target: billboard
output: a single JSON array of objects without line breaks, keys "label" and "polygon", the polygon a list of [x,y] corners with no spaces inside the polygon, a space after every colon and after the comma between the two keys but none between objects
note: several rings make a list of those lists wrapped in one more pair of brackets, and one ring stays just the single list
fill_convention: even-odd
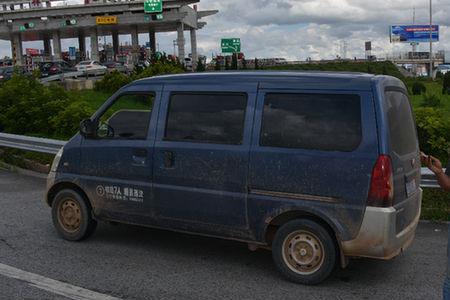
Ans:
[{"label": "billboard", "polygon": [[39,49],[30,48],[26,48],[26,55],[29,56],[39,56],[40,54],[40,53]]},{"label": "billboard", "polygon": [[[395,25],[390,27],[390,35],[391,43],[415,43],[430,42],[430,25]],[[432,42],[439,42],[439,25],[432,25]]]}]

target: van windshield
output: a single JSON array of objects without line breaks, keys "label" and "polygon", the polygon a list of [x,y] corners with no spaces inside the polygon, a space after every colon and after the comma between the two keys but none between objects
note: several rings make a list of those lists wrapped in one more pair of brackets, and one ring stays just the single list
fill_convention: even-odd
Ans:
[{"label": "van windshield", "polygon": [[390,134],[390,141],[392,152],[396,153],[399,156],[403,156],[417,151],[418,147],[417,140],[417,135],[415,123],[412,112],[411,106],[408,98],[404,93],[397,91],[386,91],[386,103]]}]

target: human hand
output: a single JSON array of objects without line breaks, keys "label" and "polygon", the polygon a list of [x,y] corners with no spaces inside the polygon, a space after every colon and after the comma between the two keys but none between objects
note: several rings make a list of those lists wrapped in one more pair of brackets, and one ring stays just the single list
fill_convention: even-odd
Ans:
[{"label": "human hand", "polygon": [[436,158],[430,155],[424,160],[426,160],[425,163],[430,170],[437,175],[442,174],[443,172],[443,168],[442,164],[439,159]]}]

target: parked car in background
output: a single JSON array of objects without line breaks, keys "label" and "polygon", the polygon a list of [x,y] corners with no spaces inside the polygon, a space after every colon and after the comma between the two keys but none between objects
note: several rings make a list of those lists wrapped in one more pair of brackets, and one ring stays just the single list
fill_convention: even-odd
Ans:
[{"label": "parked car in background", "polygon": [[46,77],[59,74],[70,72],[77,72],[76,68],[64,61],[56,61],[54,62],[43,62],[39,63],[39,68],[42,77]]},{"label": "parked car in background", "polygon": [[450,72],[450,64],[442,64],[437,67],[437,73],[442,73],[444,75],[449,72]]},{"label": "parked car in background", "polygon": [[187,71],[192,71],[193,69],[193,63],[192,58],[187,57],[187,58],[184,59],[184,64]]},{"label": "parked car in background", "polygon": [[100,64],[100,62],[96,61],[83,61],[79,63],[75,66],[75,67],[78,71],[86,73],[87,75],[91,75],[96,76],[105,75],[108,69],[106,66]]},{"label": "parked car in background", "polygon": [[5,67],[0,67],[0,82],[3,82],[8,80],[11,79],[14,73],[15,72],[16,72],[23,75],[30,74],[25,67],[19,67],[7,66]]},{"label": "parked car in background", "polygon": [[110,72],[117,70],[118,71],[122,73],[128,73],[129,71],[129,70],[125,64],[123,63],[112,61],[110,61],[103,64],[103,65],[107,67],[107,71]]}]

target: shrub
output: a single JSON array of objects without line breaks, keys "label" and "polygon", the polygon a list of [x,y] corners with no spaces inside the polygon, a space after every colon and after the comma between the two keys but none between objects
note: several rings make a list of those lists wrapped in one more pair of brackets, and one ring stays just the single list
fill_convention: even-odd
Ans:
[{"label": "shrub", "polygon": [[89,109],[88,103],[82,101],[80,102],[73,102],[68,105],[65,109],[61,111],[55,116],[49,122],[52,128],[54,128],[54,135],[63,138],[67,138],[73,136],[79,129],[79,125],[81,121],[91,116],[93,111]]},{"label": "shrub", "polygon": [[0,122],[1,126],[5,131],[18,134],[41,134],[48,135],[52,133],[53,129],[49,124],[50,119],[61,111],[65,109],[69,100],[67,93],[61,87],[54,85],[47,88],[34,78],[29,76],[22,76],[14,75],[11,80],[4,83],[0,89],[0,106],[2,109],[0,112]]},{"label": "shrub", "polygon": [[429,94],[424,96],[421,106],[424,107],[439,107],[441,104],[441,98],[437,95],[433,94]]},{"label": "shrub", "polygon": [[185,70],[182,65],[178,63],[170,62],[164,62],[160,61],[153,64],[149,67],[145,69],[141,72],[132,76],[132,79],[135,80],[159,75],[172,74],[184,73],[186,71]]},{"label": "shrub", "polygon": [[412,94],[415,95],[423,95],[421,94],[426,93],[426,87],[422,82],[416,81],[415,81],[412,86]]},{"label": "shrub", "polygon": [[95,83],[95,90],[111,93],[113,93],[120,89],[122,87],[126,85],[131,82],[131,81],[130,77],[115,70],[115,71],[112,72],[107,74],[100,80]]},{"label": "shrub", "polygon": [[12,79],[4,83],[0,88],[0,117],[0,127],[6,132],[18,134],[31,135],[50,137],[65,139],[69,138],[77,132],[81,120],[90,116],[93,112],[89,105],[84,102],[80,102],[70,98],[63,88],[57,85],[44,86],[37,80],[34,77],[14,75]]},{"label": "shrub", "polygon": [[436,156],[445,162],[448,158],[448,152],[450,145],[450,119],[444,110],[430,107],[418,108],[415,111],[419,140],[422,151]]}]

